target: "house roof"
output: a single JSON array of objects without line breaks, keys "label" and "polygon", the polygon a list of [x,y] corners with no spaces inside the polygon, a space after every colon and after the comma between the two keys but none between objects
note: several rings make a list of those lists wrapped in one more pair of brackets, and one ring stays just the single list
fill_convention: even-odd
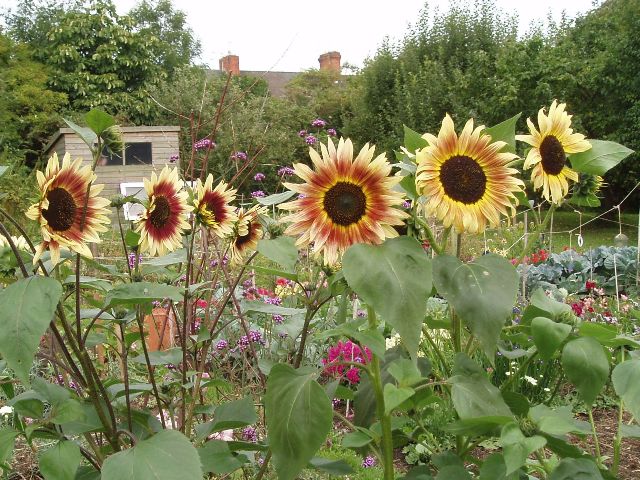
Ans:
[{"label": "house roof", "polygon": [[[119,128],[123,134],[129,133],[146,132],[180,132],[180,126],[123,126]],[[70,134],[76,134],[74,130],[70,128],[60,128],[51,138],[44,148],[45,155],[47,154],[51,148],[63,135]]]},{"label": "house roof", "polygon": [[279,97],[283,97],[285,94],[285,86],[295,77],[301,73],[299,72],[285,72],[263,71],[247,71],[241,70],[239,74],[243,75],[261,78],[267,82],[270,93],[274,96]]}]

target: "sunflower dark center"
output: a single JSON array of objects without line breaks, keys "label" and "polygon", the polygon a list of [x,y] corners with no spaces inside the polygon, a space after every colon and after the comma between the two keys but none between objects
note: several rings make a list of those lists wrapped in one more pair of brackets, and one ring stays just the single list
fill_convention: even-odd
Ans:
[{"label": "sunflower dark center", "polygon": [[50,202],[48,208],[42,210],[42,214],[52,229],[56,231],[66,231],[74,224],[77,207],[72,195],[68,191],[58,186],[47,194],[47,200]]},{"label": "sunflower dark center", "polygon": [[539,149],[542,160],[541,161],[544,172],[551,175],[558,175],[563,169],[566,163],[566,154],[560,141],[554,135],[547,135],[541,143]]},{"label": "sunflower dark center", "polygon": [[445,161],[441,167],[439,179],[447,196],[457,201],[467,204],[473,204],[482,198],[485,192],[487,181],[486,176],[482,168],[475,160],[467,156],[461,155],[452,157]]},{"label": "sunflower dark center", "polygon": [[249,232],[245,235],[241,235],[237,237],[235,242],[237,247],[240,247],[247,243],[251,240],[253,228],[254,228],[252,222],[249,222],[247,226]]},{"label": "sunflower dark center", "polygon": [[159,196],[154,199],[154,207],[153,211],[149,214],[149,223],[156,228],[161,228],[165,226],[171,214],[171,210],[169,202],[164,196]]},{"label": "sunflower dark center", "polygon": [[347,182],[338,182],[325,193],[323,203],[325,211],[331,220],[338,225],[347,226],[356,223],[365,215],[367,203],[365,194],[360,186]]}]

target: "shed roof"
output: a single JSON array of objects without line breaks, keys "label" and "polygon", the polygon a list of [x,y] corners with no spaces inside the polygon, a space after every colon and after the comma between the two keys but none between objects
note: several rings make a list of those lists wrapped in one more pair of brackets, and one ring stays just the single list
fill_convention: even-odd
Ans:
[{"label": "shed roof", "polygon": [[[122,126],[120,128],[123,134],[129,133],[148,132],[180,132],[180,126]],[[70,128],[60,128],[51,138],[44,148],[45,155],[47,154],[51,148],[63,135],[70,134],[76,134],[74,130]]]}]

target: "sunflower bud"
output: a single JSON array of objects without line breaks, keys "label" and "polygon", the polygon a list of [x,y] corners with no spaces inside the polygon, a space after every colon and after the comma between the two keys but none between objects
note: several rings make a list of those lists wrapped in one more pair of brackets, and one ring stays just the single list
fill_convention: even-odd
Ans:
[{"label": "sunflower bud", "polygon": [[124,144],[123,140],[122,131],[118,125],[113,125],[104,131],[101,136],[104,144],[107,148],[113,152],[122,152],[124,148]]}]

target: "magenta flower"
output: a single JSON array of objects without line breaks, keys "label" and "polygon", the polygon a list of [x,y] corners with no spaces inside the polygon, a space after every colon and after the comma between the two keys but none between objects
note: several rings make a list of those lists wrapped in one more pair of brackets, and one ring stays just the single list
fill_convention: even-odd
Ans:
[{"label": "magenta flower", "polygon": [[307,135],[308,131],[303,129],[298,132],[298,136],[303,137],[305,137]]},{"label": "magenta flower", "polygon": [[231,159],[235,160],[239,160],[246,161],[248,157],[246,152],[240,151],[236,151],[231,155]]},{"label": "magenta flower", "polygon": [[219,340],[216,345],[216,349],[219,351],[225,350],[228,346],[228,342],[225,340]]},{"label": "magenta flower", "polygon": [[312,127],[319,128],[324,128],[327,124],[328,123],[324,120],[320,118],[316,118],[318,119],[313,120],[311,124]]},{"label": "magenta flower", "polygon": [[265,192],[261,191],[262,190],[258,190],[253,192],[252,191],[251,196],[254,198],[263,198],[266,196]]},{"label": "magenta flower", "polygon": [[289,176],[295,174],[295,172],[293,168],[285,166],[286,167],[282,167],[277,171],[277,175],[282,177],[283,176]]},{"label": "magenta flower", "polygon": [[172,154],[170,157],[169,161],[170,163],[174,163],[179,160],[179,155],[177,154]]},{"label": "magenta flower", "polygon": [[194,149],[197,151],[207,149],[207,150],[216,148],[216,143],[211,140],[207,138],[203,138],[203,139],[197,141],[194,145]]},{"label": "magenta flower", "polygon": [[365,468],[370,468],[376,465],[376,461],[374,457],[370,456],[367,456],[362,462],[362,467]]},{"label": "magenta flower", "polygon": [[337,136],[337,133],[335,129],[331,128],[330,128],[326,130],[327,134],[328,135],[333,137]]},{"label": "magenta flower", "polygon": [[317,143],[317,139],[315,136],[311,135],[307,135],[305,138],[305,140],[306,144],[310,145],[314,145]]},{"label": "magenta flower", "polygon": [[266,178],[264,174],[259,172],[254,175],[254,180],[257,181],[262,181]]}]

